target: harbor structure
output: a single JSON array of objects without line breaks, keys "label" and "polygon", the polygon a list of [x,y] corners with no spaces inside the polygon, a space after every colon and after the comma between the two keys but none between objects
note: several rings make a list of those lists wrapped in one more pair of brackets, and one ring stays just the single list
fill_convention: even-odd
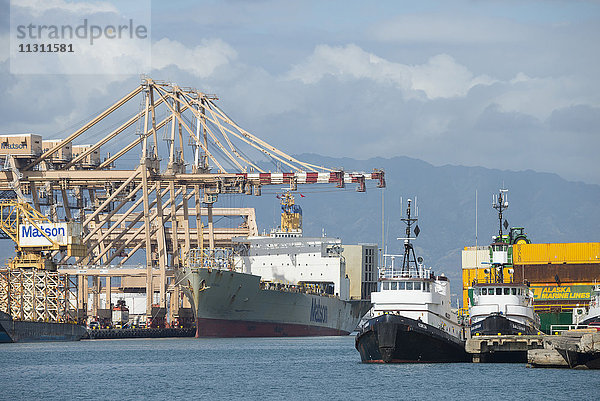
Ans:
[{"label": "harbor structure", "polygon": [[[83,321],[111,307],[113,288],[126,277],[142,277],[146,298],[146,316],[148,324],[163,326],[166,320],[184,318],[177,313],[186,309],[174,272],[187,264],[193,249],[208,255],[218,247],[232,247],[232,237],[254,234],[254,214],[240,208],[227,211],[236,226],[218,226],[219,199],[230,196],[261,195],[263,187],[271,185],[287,186],[294,191],[298,185],[329,184],[340,188],[355,184],[358,192],[364,192],[369,181],[385,187],[384,171],[375,170],[369,173],[347,172],[300,161],[245,130],[228,116],[217,104],[217,97],[194,89],[143,77],[140,85],[68,135],[60,139],[42,137],[36,134],[16,134],[0,136],[0,199],[27,205],[47,219],[43,224],[59,225],[77,223],[80,235],[70,236],[79,242],[61,245],[40,227],[27,229],[27,233],[39,233],[50,242],[35,252],[29,252],[26,244],[20,244],[11,269],[54,271],[77,278],[76,319]],[[266,158],[278,166],[275,172],[267,170],[256,159]],[[1,234],[19,243],[4,230],[13,223],[8,219]],[[106,295],[105,308],[100,308],[100,292]],[[91,292],[93,302],[88,305]]]}]

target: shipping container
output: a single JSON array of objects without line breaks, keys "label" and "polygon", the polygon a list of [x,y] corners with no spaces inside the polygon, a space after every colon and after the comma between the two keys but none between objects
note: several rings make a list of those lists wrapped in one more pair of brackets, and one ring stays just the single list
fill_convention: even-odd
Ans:
[{"label": "shipping container", "polygon": [[480,246],[476,247],[465,247],[462,253],[462,269],[482,268],[489,265],[490,257],[489,246]]},{"label": "shipping container", "polygon": [[519,282],[526,281],[533,283],[555,284],[574,283],[588,283],[596,281],[600,281],[600,263],[586,263],[584,264],[558,264],[514,265],[514,280]]},{"label": "shipping container", "polygon": [[573,264],[600,263],[600,242],[593,242],[591,243],[559,243],[537,244],[517,244],[513,245],[514,265],[524,265],[555,264]]}]

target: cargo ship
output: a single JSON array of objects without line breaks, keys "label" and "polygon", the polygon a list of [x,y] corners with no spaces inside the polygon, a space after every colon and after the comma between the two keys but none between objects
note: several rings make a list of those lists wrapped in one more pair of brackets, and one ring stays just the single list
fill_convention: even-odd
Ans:
[{"label": "cargo ship", "polygon": [[0,311],[0,343],[21,342],[58,341],[78,341],[88,334],[86,328],[81,325],[70,323],[59,323],[49,322],[13,320],[11,316],[4,312]]},{"label": "cargo ship", "polygon": [[[361,328],[355,339],[355,347],[359,352],[363,363],[467,362],[471,359],[465,350],[466,335],[464,326],[459,324],[457,313],[451,309],[451,296],[449,279],[443,275],[436,276],[431,270],[424,267],[422,257],[416,258],[411,240],[416,238],[420,231],[417,224],[414,230],[415,237],[411,239],[411,227],[418,219],[411,216],[411,201],[409,198],[406,218],[402,219],[407,225],[404,241],[404,255],[384,255],[384,262],[379,275],[379,290],[370,294],[373,305],[370,318]],[[395,258],[402,260],[402,267],[395,267]]]},{"label": "cargo ship", "polygon": [[197,337],[259,337],[348,335],[355,329],[360,319],[370,308],[369,301],[349,299],[350,283],[346,272],[340,239],[324,237],[303,237],[302,232],[302,212],[291,193],[287,192],[280,196],[282,208],[281,226],[268,235],[234,238],[235,249],[201,249],[191,251],[187,266],[176,271],[176,276],[190,302],[195,313]]},{"label": "cargo ship", "polygon": [[[470,291],[472,295],[469,299],[471,303],[469,309],[471,336],[484,335],[531,335],[540,333],[540,317],[534,312],[533,299],[533,291],[524,283],[514,283],[512,279],[513,269],[506,267],[509,263],[508,256],[510,244],[503,241],[503,224],[507,229],[508,223],[503,218],[503,212],[508,207],[507,190],[501,189],[499,195],[494,198],[492,205],[498,212],[499,222],[499,236],[494,237],[495,242],[490,245],[491,255],[490,267],[485,269],[486,276],[484,280],[474,280]],[[504,277],[506,272],[509,277]]]}]

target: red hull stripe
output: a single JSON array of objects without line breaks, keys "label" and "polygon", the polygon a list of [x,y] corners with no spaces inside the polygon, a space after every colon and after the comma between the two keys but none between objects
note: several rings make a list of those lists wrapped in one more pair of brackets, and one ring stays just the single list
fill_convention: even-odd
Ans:
[{"label": "red hull stripe", "polygon": [[[387,363],[443,363],[445,362],[436,361],[434,362],[431,361],[413,360],[404,360],[394,359]],[[385,364],[386,362],[382,360],[368,360],[362,362],[367,363],[374,363]]]},{"label": "red hull stripe", "polygon": [[195,320],[197,326],[196,337],[217,337],[221,338],[226,337],[278,337],[289,336],[293,337],[310,336],[337,336],[348,335],[350,332],[325,327],[295,324],[243,321],[236,321],[220,319],[210,319],[200,318]]}]

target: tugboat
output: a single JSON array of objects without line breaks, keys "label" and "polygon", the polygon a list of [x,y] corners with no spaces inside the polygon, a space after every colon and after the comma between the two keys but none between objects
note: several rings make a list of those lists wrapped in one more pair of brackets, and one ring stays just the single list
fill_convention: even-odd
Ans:
[{"label": "tugboat", "polygon": [[[422,257],[416,258],[411,240],[416,239],[420,231],[417,224],[412,232],[412,225],[419,220],[411,215],[411,201],[409,198],[406,218],[401,219],[407,226],[404,241],[404,255],[384,255],[384,262],[379,274],[379,291],[370,294],[373,305],[371,313],[373,317],[362,326],[356,337],[355,346],[359,352],[363,363],[467,362],[472,360],[465,350],[465,330],[458,322],[457,313],[451,310],[450,287],[448,278],[443,275],[436,276],[431,270],[424,267]],[[398,270],[394,263],[396,258],[402,258],[402,265]],[[411,231],[416,237],[411,238]]]},{"label": "tugboat", "polygon": [[600,285],[597,284],[592,287],[592,295],[587,311],[585,311],[585,308],[573,308],[573,325],[587,325],[600,326]]},{"label": "tugboat", "polygon": [[500,225],[498,237],[494,237],[494,241],[491,245],[491,267],[485,269],[486,277],[482,282],[474,281],[471,288],[473,294],[469,311],[471,322],[470,330],[471,336],[488,335],[534,335],[540,333],[540,317],[534,312],[533,303],[533,293],[525,283],[516,283],[512,282],[513,271],[510,267],[508,255],[509,244],[504,242],[503,229],[508,227],[508,223],[503,218],[503,211],[508,207],[507,190],[501,189],[498,196],[493,197],[492,205],[498,212]]}]

